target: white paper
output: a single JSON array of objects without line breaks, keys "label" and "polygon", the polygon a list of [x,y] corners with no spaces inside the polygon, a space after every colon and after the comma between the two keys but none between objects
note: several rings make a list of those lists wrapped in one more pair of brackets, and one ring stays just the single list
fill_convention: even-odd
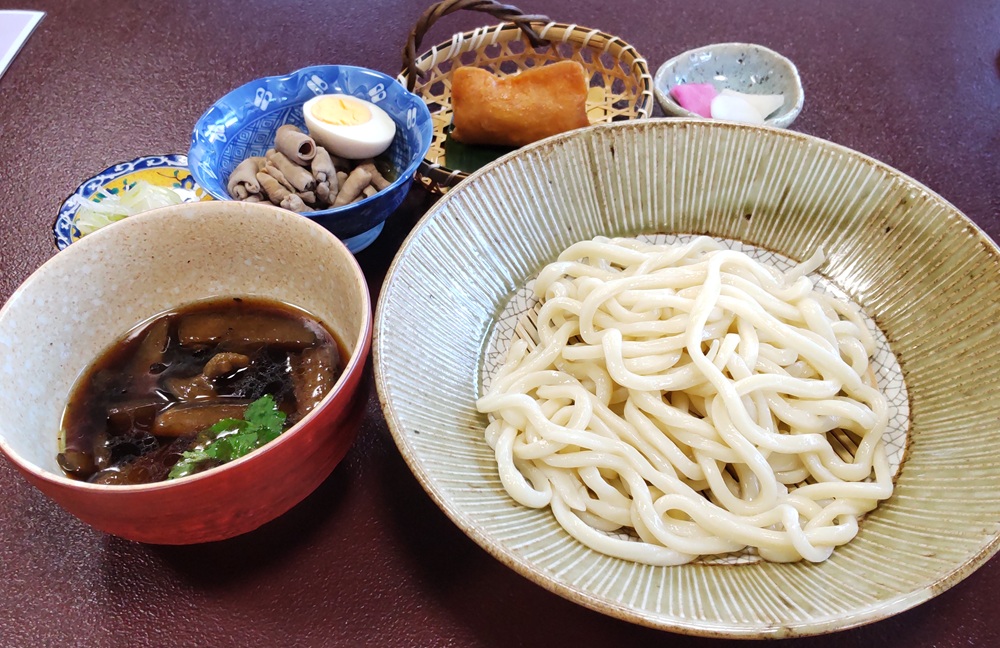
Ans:
[{"label": "white paper", "polygon": [[0,13],[0,77],[2,77],[9,65],[44,15],[43,11],[3,10]]}]

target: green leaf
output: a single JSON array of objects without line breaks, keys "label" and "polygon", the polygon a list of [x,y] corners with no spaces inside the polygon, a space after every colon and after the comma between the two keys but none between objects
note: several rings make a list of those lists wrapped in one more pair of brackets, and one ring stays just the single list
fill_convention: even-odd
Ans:
[{"label": "green leaf", "polygon": [[446,128],[446,136],[443,146],[445,157],[444,165],[450,169],[463,171],[469,174],[492,162],[515,149],[510,147],[506,147],[479,145],[468,145],[453,139],[450,134],[452,129],[450,125]]},{"label": "green leaf", "polygon": [[207,445],[204,452],[205,456],[215,459],[221,462],[226,462],[232,460],[232,449],[227,439],[220,438],[216,438]]},{"label": "green leaf", "polygon": [[188,451],[183,452],[180,459],[169,472],[168,479],[174,479],[194,474],[204,462],[214,460],[224,463],[241,457],[275,439],[282,433],[286,415],[278,409],[273,397],[265,395],[248,406],[243,420],[228,418],[215,423],[207,431],[210,436],[209,440]]},{"label": "green leaf", "polygon": [[285,414],[278,409],[273,397],[265,395],[250,405],[246,410],[245,418],[251,429],[271,432],[275,437],[281,433],[286,418]]},{"label": "green leaf", "polygon": [[247,429],[250,425],[247,421],[238,419],[228,418],[216,423],[209,428],[209,432],[217,435],[229,431],[241,431]]},{"label": "green leaf", "polygon": [[260,441],[258,432],[245,432],[226,437],[225,440],[229,445],[232,459],[244,456],[253,450],[263,445]]},{"label": "green leaf", "polygon": [[195,448],[194,450],[182,452],[181,459],[172,467],[167,479],[175,479],[193,474],[199,465],[211,457],[205,453],[205,450],[201,448]]}]

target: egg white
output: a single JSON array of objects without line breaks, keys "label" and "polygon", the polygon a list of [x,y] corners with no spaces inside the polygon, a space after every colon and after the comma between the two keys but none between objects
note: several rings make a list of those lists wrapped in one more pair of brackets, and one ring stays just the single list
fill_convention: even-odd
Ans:
[{"label": "egg white", "polygon": [[[386,112],[375,104],[361,98],[342,94],[326,94],[312,98],[303,105],[303,114],[310,136],[333,155],[353,160],[372,158],[384,152],[390,145],[395,135],[396,124]],[[318,119],[313,113],[313,106],[325,97],[344,97],[363,102],[370,112],[371,118],[366,122],[355,125],[333,125]]]}]

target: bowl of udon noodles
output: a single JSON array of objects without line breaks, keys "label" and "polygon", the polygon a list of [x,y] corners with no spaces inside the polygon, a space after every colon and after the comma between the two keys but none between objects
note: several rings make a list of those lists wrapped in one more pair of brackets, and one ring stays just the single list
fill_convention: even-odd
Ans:
[{"label": "bowl of udon noodles", "polygon": [[333,234],[317,224],[277,207],[215,200],[167,207],[124,219],[86,237],[43,264],[14,293],[0,311],[0,449],[26,479],[64,509],[99,530],[131,540],[159,544],[190,544],[220,540],[252,531],[289,510],[324,482],[352,445],[366,400],[359,392],[371,338],[371,308],[366,280],[352,254]]},{"label": "bowl of udon noodles", "polygon": [[1000,500],[970,495],[1000,490],[1000,466],[991,455],[999,436],[1000,403],[985,386],[999,380],[1000,253],[989,237],[935,192],[874,159],[805,134],[692,119],[597,125],[540,142],[496,161],[454,189],[417,223],[388,271],[376,312],[374,367],[380,402],[399,450],[421,485],[452,521],[495,558],[550,591],[608,615],[668,631],[713,637],[778,638],[825,633],[870,623],[918,605],[964,578],[998,551]]}]

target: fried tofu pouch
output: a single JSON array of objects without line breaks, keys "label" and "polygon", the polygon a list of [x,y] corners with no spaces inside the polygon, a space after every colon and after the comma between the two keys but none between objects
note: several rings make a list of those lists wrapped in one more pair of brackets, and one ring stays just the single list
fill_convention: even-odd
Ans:
[{"label": "fried tofu pouch", "polygon": [[584,68],[576,61],[562,61],[548,66],[533,68],[505,78],[500,78],[483,69],[472,67],[460,67],[454,71],[452,78],[453,137],[462,143],[495,145],[519,147],[549,136],[589,125],[586,109],[588,82]]}]

